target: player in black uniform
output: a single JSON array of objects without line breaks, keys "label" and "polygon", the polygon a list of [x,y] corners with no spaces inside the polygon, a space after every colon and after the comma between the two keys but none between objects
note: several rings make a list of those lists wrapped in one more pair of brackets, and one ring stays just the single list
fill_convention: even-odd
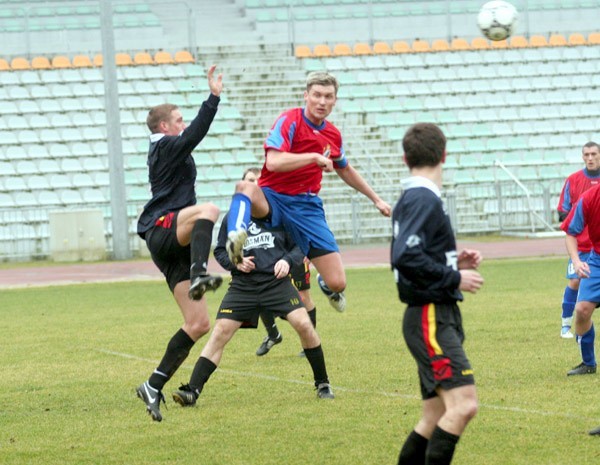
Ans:
[{"label": "player in black uniform", "polygon": [[161,421],[160,400],[164,401],[162,389],[188,355],[195,342],[210,330],[210,325],[204,293],[219,287],[222,282],[221,276],[207,274],[207,266],[212,238],[212,231],[219,214],[218,207],[210,203],[196,204],[195,184],[197,171],[191,152],[201,141],[207,133],[216,113],[223,87],[222,75],[214,76],[216,65],[209,67],[207,76],[211,94],[203,103],[197,115],[187,128],[177,106],[170,104],[161,104],[150,109],[147,119],[147,125],[151,132],[148,159],[149,174],[152,196],[138,219],[137,232],[145,240],[154,262],[164,275],[168,285],[183,315],[184,325],[171,337],[161,362],[148,379],[136,389],[137,396],[144,401],[148,412],[154,421]]},{"label": "player in black uniform", "polygon": [[272,228],[270,223],[252,218],[248,226],[248,236],[243,248],[242,262],[234,265],[229,258],[226,250],[227,232],[227,215],[222,221],[217,244],[214,251],[215,257],[222,267],[231,272],[232,278],[228,290],[221,303],[212,332],[193,371],[189,383],[173,393],[173,400],[183,406],[194,405],[205,384],[220,362],[225,346],[239,328],[257,328],[260,313],[269,312],[286,319],[299,335],[306,356],[312,368],[318,398],[334,398],[327,374],[324,357],[319,337],[311,322],[298,293],[288,276],[291,264],[303,261],[303,254],[282,227]]},{"label": "player in black uniform", "polygon": [[403,321],[403,332],[406,343],[417,364],[423,402],[423,416],[409,435],[400,452],[398,465],[447,464],[451,462],[456,445],[467,424],[476,414],[478,405],[472,369],[462,346],[464,338],[460,311],[456,302],[462,300],[461,291],[475,292],[483,285],[483,277],[475,270],[481,262],[480,252],[473,250],[465,250],[458,254],[452,228],[441,199],[442,167],[446,154],[446,139],[439,127],[428,123],[418,123],[409,128],[403,139],[404,158],[412,176],[402,181],[403,193],[393,211],[393,237],[391,247],[391,263],[395,276],[400,300],[407,304]]}]

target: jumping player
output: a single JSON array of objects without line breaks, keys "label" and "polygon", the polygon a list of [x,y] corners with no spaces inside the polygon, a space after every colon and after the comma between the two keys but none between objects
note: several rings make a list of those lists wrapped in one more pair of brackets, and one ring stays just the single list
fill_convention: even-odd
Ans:
[{"label": "jumping player", "polygon": [[[563,222],[583,193],[600,182],[600,148],[596,142],[588,142],[583,146],[582,157],[585,164],[584,168],[568,176],[562,189],[557,209],[559,214],[559,220]],[[580,280],[579,276],[575,273],[572,260],[569,259],[566,276],[568,280],[563,296],[561,338],[573,338],[571,328]],[[588,233],[586,228],[577,238],[579,257],[581,261],[586,261],[592,248]]]},{"label": "jumping player", "polygon": [[446,138],[437,126],[427,123],[418,123],[409,128],[403,139],[404,158],[412,176],[402,181],[403,193],[393,210],[393,237],[391,247],[391,264],[394,272],[400,300],[407,305],[403,321],[403,335],[409,349],[417,364],[423,402],[423,415],[401,448],[398,465],[450,464],[457,443],[468,423],[476,414],[478,406],[473,371],[462,346],[464,338],[461,315],[457,302],[463,299],[461,291],[475,292],[483,285],[483,279],[475,269],[481,262],[480,252],[473,250],[465,250],[457,254],[453,230],[441,199],[442,165],[446,156]]}]

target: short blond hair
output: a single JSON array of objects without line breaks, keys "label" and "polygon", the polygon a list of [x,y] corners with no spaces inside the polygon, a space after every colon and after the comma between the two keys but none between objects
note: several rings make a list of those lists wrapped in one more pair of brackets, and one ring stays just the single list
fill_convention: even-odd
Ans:
[{"label": "short blond hair", "polygon": [[336,96],[339,88],[339,82],[335,76],[325,71],[316,71],[311,73],[307,76],[306,85],[306,92],[310,91],[311,87],[314,85],[330,86],[334,86]]}]

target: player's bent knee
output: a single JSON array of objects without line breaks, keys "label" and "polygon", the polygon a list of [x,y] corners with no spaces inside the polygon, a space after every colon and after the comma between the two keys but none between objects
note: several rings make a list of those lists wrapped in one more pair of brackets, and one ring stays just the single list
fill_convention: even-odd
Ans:
[{"label": "player's bent knee", "polygon": [[200,205],[199,204],[200,210],[198,219],[208,219],[214,222],[218,219],[220,212],[219,207],[214,204],[210,203],[204,203]]},{"label": "player's bent knee", "polygon": [[210,331],[210,320],[206,319],[200,319],[202,320],[195,321],[187,324],[188,331],[187,331],[192,339],[196,340],[200,338],[206,334]]},{"label": "player's bent knee", "polygon": [[333,278],[327,281],[326,282],[326,283],[330,290],[334,292],[342,292],[345,290],[346,286],[346,282],[345,278]]}]

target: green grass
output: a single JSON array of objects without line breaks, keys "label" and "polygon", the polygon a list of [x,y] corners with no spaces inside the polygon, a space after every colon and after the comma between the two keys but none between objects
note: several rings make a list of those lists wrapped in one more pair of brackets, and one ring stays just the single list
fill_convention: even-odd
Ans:
[{"label": "green grass", "polygon": [[[187,379],[206,339],[202,339],[166,389],[168,409],[163,408],[164,422],[152,423],[133,389],[149,375],[162,355],[168,339],[181,324],[179,313],[163,282],[139,282],[68,286],[0,291],[0,463],[5,464],[157,464],[250,465],[327,463],[337,465],[396,464],[399,448],[421,413],[416,368],[402,340],[401,321],[404,306],[398,301],[391,271],[380,269],[348,269],[348,312],[338,315],[315,288],[313,295],[318,305],[318,324],[336,400],[317,401],[307,361],[297,356],[301,346],[291,328],[282,322],[284,341],[263,358],[254,356],[264,331],[241,330],[226,349],[222,363],[205,388],[197,408],[182,409],[171,401],[169,392]],[[598,376],[566,378],[566,371],[580,361],[575,342],[559,339],[560,307],[565,283],[565,259],[490,261],[481,267],[486,283],[478,295],[467,295],[462,308],[467,339],[465,346],[476,373],[480,410],[459,443],[453,463],[465,465],[600,464],[600,439],[586,435],[588,430],[599,425]],[[224,291],[208,295],[212,316]]]}]

